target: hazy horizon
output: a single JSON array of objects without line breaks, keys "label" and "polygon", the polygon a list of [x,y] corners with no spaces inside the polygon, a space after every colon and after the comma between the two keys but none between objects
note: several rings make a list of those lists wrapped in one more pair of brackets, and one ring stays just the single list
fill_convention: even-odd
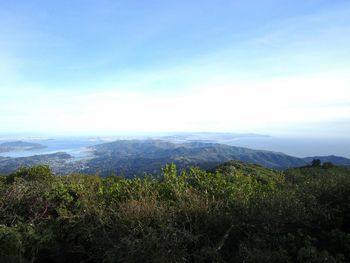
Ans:
[{"label": "hazy horizon", "polygon": [[70,135],[130,133],[137,132],[227,132],[268,134],[273,136],[350,138],[350,2],[343,0],[327,1],[323,0],[301,1],[270,0],[232,1],[141,1],[81,0],[52,2],[36,0],[0,1],[0,134],[30,133],[35,134]]},{"label": "hazy horizon", "polygon": [[266,150],[276,152],[281,152],[285,154],[298,157],[323,156],[335,155],[350,158],[350,138],[345,138],[323,137],[319,138],[315,137],[285,137],[255,134],[216,133],[184,133],[126,133],[103,135],[87,135],[83,136],[51,135],[38,134],[26,135],[25,134],[19,135],[10,134],[6,136],[0,133],[0,143],[7,142],[21,141],[38,143],[50,146],[46,149],[42,149],[34,151],[19,151],[0,153],[0,156],[9,157],[23,157],[41,154],[49,154],[59,152],[66,152],[74,156],[80,157],[85,155],[85,147],[118,140],[163,140],[176,143],[177,142],[184,143],[194,141],[211,142],[240,147],[244,147],[257,150]]}]

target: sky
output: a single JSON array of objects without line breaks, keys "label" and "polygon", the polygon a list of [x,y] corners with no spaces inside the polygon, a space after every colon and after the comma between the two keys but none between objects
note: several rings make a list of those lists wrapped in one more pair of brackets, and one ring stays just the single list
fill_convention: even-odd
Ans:
[{"label": "sky", "polygon": [[62,0],[58,1],[36,0],[0,0],[0,133],[92,134],[106,134],[134,132],[248,132],[291,136],[332,137],[350,137],[350,2],[346,0],[182,0],[173,1],[149,0]]}]

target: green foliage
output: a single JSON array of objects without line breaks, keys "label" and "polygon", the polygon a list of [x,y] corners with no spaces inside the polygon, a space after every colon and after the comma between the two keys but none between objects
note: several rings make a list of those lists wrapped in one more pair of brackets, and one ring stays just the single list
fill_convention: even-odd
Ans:
[{"label": "green foliage", "polygon": [[327,169],[333,168],[334,166],[335,165],[331,162],[325,162],[322,164],[322,168]]},{"label": "green foliage", "polygon": [[1,190],[5,187],[6,181],[6,177],[1,175],[0,176],[0,191],[3,191]]},{"label": "green foliage", "polygon": [[53,175],[48,165],[38,165],[38,166],[28,167],[22,167],[18,169],[15,173],[10,174],[7,178],[7,182],[9,183],[13,182],[17,178],[21,178],[27,181],[48,181],[52,179]]},{"label": "green foliage", "polygon": [[6,262],[10,263],[15,262],[20,262],[21,256],[22,252],[23,254],[22,248],[21,237],[17,230],[16,229],[12,227],[8,227],[4,225],[0,225],[0,262]]},{"label": "green foliage", "polygon": [[179,172],[174,164],[165,165],[158,177],[146,176],[142,178],[127,179],[116,176],[104,178],[79,174],[54,177],[46,165],[22,169],[0,180],[0,262],[210,262],[350,262],[350,173],[349,169],[333,166],[320,166],[291,169],[283,173],[255,165],[250,165],[239,162],[229,162],[210,172],[191,167],[187,172]]},{"label": "green foliage", "polygon": [[315,159],[313,160],[311,165],[314,167],[320,167],[321,165],[321,160],[319,159]]}]

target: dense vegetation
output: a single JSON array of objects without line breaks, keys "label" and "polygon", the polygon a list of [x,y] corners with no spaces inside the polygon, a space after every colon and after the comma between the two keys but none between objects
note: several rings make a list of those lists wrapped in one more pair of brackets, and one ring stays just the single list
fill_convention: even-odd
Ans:
[{"label": "dense vegetation", "polygon": [[187,172],[177,172],[175,165],[166,165],[159,176],[130,179],[114,176],[103,179],[97,176],[81,175],[53,176],[48,167],[42,166],[23,168],[8,176],[0,177],[0,262],[316,262],[350,262],[350,173],[349,169],[314,163],[314,166],[292,169],[282,173],[259,166],[230,161],[209,173],[193,167]]}]

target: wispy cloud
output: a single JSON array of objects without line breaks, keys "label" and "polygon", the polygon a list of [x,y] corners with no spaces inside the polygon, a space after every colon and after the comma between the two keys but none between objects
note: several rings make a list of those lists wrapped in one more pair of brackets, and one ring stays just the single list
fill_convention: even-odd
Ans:
[{"label": "wispy cloud", "polygon": [[[48,6],[12,8],[12,13],[2,11],[0,21],[0,113],[1,131],[27,130],[73,132],[87,131],[96,132],[111,131],[231,131],[272,133],[277,132],[286,132],[294,127],[311,123],[348,122],[350,114],[350,62],[350,4],[339,1],[335,4],[300,12],[296,11],[280,16],[274,13],[274,0],[268,6],[273,17],[269,19],[261,14],[252,15],[248,11],[257,12],[258,7],[253,8],[247,4],[215,5],[217,16],[211,9],[214,5],[208,0],[198,10],[196,5],[181,2],[174,10],[173,5],[147,6],[148,13],[121,1],[110,9],[102,8],[84,7],[82,17],[73,10],[59,10],[66,20],[52,12]],[[239,8],[252,19],[239,18]],[[314,133],[320,132],[320,125],[315,125]],[[303,6],[304,2],[300,1],[294,6]]]},{"label": "wispy cloud", "polygon": [[350,84],[350,77],[342,75],[317,75],[309,77],[286,78],[255,82],[215,83],[172,94],[149,94],[142,92],[132,92],[109,89],[98,91],[90,91],[83,93],[75,91],[54,91],[44,92],[40,89],[35,88],[12,92],[9,96],[16,97],[16,103],[4,99],[0,101],[1,120],[4,124],[3,129],[13,130],[25,128],[29,130],[72,132],[84,132],[153,131],[238,131],[242,132],[253,131],[271,132],[275,129],[285,130],[295,125],[313,122],[325,123],[336,120],[341,121],[349,121],[350,111],[350,94],[346,92]]}]

